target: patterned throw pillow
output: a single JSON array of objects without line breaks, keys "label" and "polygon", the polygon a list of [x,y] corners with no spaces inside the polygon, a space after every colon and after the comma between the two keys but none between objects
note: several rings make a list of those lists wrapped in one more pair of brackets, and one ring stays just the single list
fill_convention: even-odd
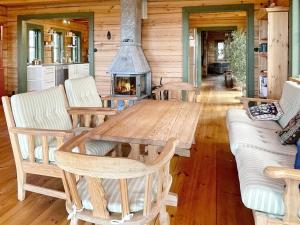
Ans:
[{"label": "patterned throw pillow", "polygon": [[283,112],[280,106],[277,102],[273,103],[263,104],[260,105],[249,107],[248,110],[249,117],[253,120],[278,120],[283,114]]},{"label": "patterned throw pillow", "polygon": [[281,131],[279,133],[280,140],[282,144],[296,144],[300,136],[300,110],[289,122],[287,126]]},{"label": "patterned throw pillow", "polygon": [[295,160],[295,169],[300,169],[300,138],[297,143],[297,152]]}]

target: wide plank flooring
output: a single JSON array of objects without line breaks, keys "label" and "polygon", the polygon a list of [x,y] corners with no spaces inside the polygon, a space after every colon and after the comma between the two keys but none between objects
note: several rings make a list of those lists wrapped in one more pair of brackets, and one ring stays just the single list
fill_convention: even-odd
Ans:
[{"label": "wide plank flooring", "polygon": [[[223,84],[224,82],[221,76],[217,77],[211,77],[204,80],[201,89],[201,93],[198,100],[202,106],[202,109],[196,134],[196,142],[191,151],[191,157],[187,158],[175,156],[172,161],[171,166],[171,170],[173,177],[172,191],[178,193],[179,199],[178,208],[168,208],[171,218],[171,225],[254,225],[251,211],[243,206],[241,201],[236,167],[234,158],[230,152],[226,129],[225,118],[226,110],[231,107],[240,107],[239,101],[234,98],[239,92],[226,89]],[[16,174],[14,161],[2,108],[1,107],[0,118],[0,224],[26,225],[28,224],[41,225],[59,225],[70,224],[66,219],[67,215],[65,210],[64,201],[28,192],[25,201],[21,202],[17,201],[16,188]],[[61,181],[44,177],[30,176],[29,181],[33,183],[62,189]]]}]

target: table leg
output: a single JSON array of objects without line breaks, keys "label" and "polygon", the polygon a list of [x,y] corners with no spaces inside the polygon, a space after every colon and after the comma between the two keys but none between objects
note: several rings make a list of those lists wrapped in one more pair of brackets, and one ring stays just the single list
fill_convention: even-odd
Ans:
[{"label": "table leg", "polygon": [[131,150],[128,156],[129,159],[140,160],[140,145],[138,144],[129,143],[131,147]]},{"label": "table leg", "polygon": [[148,152],[148,156],[146,156],[145,161],[146,162],[153,162],[158,156],[158,151],[160,147],[159,146],[155,146],[150,145],[146,146],[146,151]]}]

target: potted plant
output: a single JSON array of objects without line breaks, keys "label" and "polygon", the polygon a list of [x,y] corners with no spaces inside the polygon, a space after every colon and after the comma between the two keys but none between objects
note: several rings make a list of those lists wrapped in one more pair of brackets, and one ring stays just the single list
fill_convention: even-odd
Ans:
[{"label": "potted plant", "polygon": [[246,90],[246,75],[247,65],[246,58],[247,60],[246,52],[247,40],[245,32],[243,30],[239,30],[237,31],[233,31],[229,36],[225,42],[225,52],[226,58],[229,63],[229,67],[232,72],[233,75],[237,82],[237,84],[241,89],[242,94],[244,95]]}]

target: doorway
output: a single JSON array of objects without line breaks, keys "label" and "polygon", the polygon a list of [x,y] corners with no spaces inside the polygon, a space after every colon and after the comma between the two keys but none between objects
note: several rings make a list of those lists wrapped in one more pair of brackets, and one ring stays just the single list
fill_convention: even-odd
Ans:
[{"label": "doorway", "polygon": [[[212,35],[214,31],[216,35],[225,35],[232,30],[236,30],[243,26],[235,19],[239,17],[243,18],[244,27],[246,35],[246,59],[246,80],[247,96],[254,96],[254,53],[253,49],[254,43],[254,8],[253,4],[243,4],[239,5],[235,5],[188,7],[183,8],[183,79],[185,82],[196,83],[198,87],[201,85],[202,73],[207,73],[209,68],[208,59],[203,59],[203,49],[205,45],[203,45],[205,35]],[[216,45],[222,46],[223,38],[215,39],[213,44],[209,47],[216,49]],[[215,61],[222,61],[217,55],[217,51],[215,51],[214,56]],[[221,71],[220,67],[224,67],[227,66],[218,64],[216,70]],[[194,39],[194,45],[191,46],[191,39]],[[191,47],[194,48],[194,54],[191,53]],[[206,68],[201,68],[203,63]],[[190,35],[197,33],[197,36]]]}]

